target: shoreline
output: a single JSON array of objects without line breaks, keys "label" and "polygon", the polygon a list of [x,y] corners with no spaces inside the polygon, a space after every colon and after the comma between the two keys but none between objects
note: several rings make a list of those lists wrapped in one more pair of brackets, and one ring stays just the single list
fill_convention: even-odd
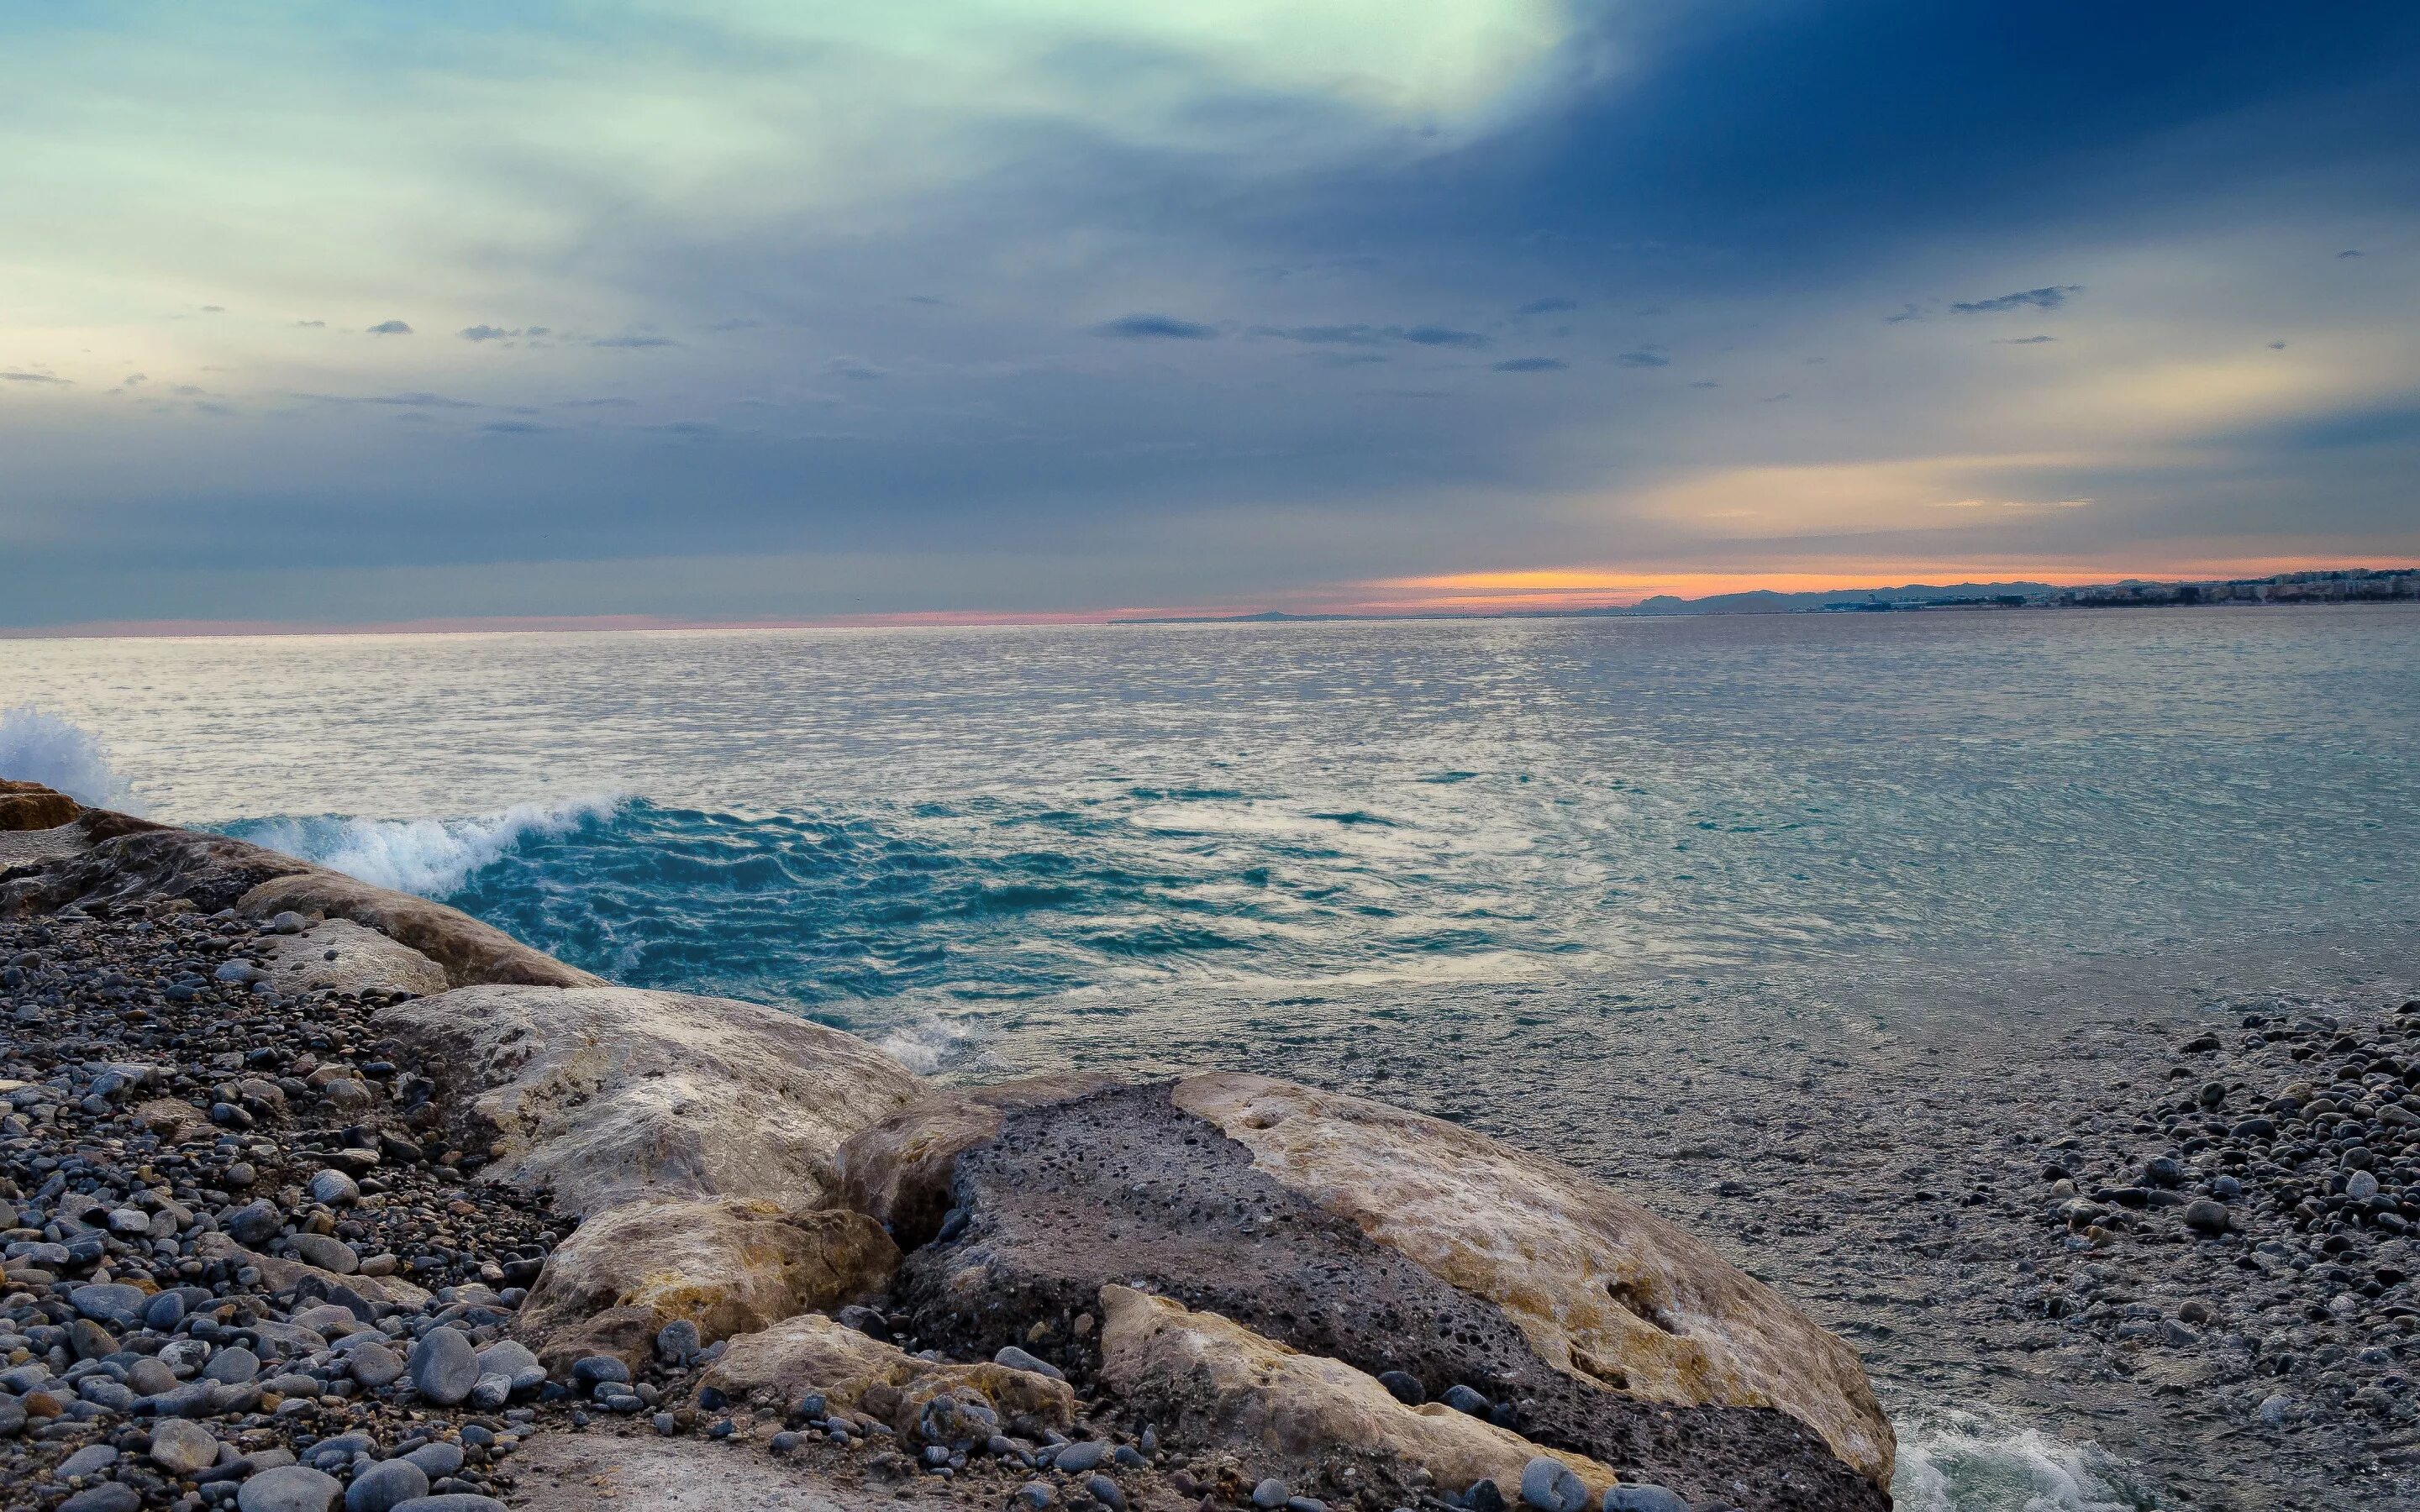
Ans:
[{"label": "shoreline", "polygon": [[[684,1505],[680,1483],[802,1509],[908,1495],[1043,1508],[1596,1506],[1720,1508],[1867,1512],[1884,1505],[1891,1441],[1853,1352],[1696,1240],[1570,1170],[1433,1120],[1263,1078],[1059,1078],[959,1093],[926,1083],[851,1037],[750,1005],[607,986],[457,914],[233,841],[91,810],[77,849],[0,870],[0,930],[12,1028],[9,1119],[11,1372],[9,1504],[107,1512],[147,1506],[308,1506],[369,1482],[549,1508],[597,1477],[657,1489],[632,1505]],[[1528,1260],[1500,1273],[1456,1259],[1480,1234],[1519,1234]],[[1412,1194],[1475,1161],[1497,1173],[1442,1200]],[[446,1474],[387,1468],[426,1449]],[[1232,1209],[1202,1211],[1213,1168]],[[1045,1190],[1082,1193],[1055,1208],[1024,1205]]]}]

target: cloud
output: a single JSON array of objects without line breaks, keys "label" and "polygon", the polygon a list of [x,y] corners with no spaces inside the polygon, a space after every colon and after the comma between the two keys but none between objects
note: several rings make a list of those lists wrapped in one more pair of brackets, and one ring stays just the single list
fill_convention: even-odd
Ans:
[{"label": "cloud", "polygon": [[1551,296],[1532,301],[1518,307],[1517,314],[1524,316],[1530,316],[1576,310],[1579,306],[1578,301],[1571,298],[1560,296]]},{"label": "cloud", "polygon": [[2363,257],[2365,254],[2361,251],[2353,248],[2338,252],[2335,255],[2338,260]]},{"label": "cloud", "polygon": [[1688,384],[1691,389],[1705,390],[1717,389],[1721,387],[1720,383],[1714,380],[1696,380]]},{"label": "cloud", "polygon": [[413,328],[401,319],[389,319],[366,329],[368,333],[379,335],[400,335],[412,333]]},{"label": "cloud", "polygon": [[2270,349],[2276,350],[2282,350],[2287,349],[2288,344],[2283,340],[2273,340],[2267,344]]},{"label": "cloud", "polygon": [[2064,304],[2070,295],[2083,291],[2083,285],[2043,286],[1978,301],[1954,302],[1948,308],[1959,314],[1996,313],[2029,308],[2047,310],[2057,308]]},{"label": "cloud", "polygon": [[2055,343],[2058,338],[2045,334],[2036,334],[2019,338],[1999,338],[1993,341],[1993,345],[2034,345]]},{"label": "cloud", "polygon": [[1094,327],[1094,333],[1101,336],[1132,340],[1173,339],[1178,340],[1213,340],[1218,333],[1215,327],[1162,314],[1136,313]]},{"label": "cloud", "polygon": [[1487,345],[1487,338],[1480,333],[1435,325],[1425,325],[1407,329],[1400,332],[1400,339],[1413,344],[1434,347],[1473,347]]},{"label": "cloud", "polygon": [[558,401],[555,407],[568,409],[597,408],[630,408],[635,402],[626,397],[608,396]]},{"label": "cloud", "polygon": [[630,349],[670,347],[679,345],[673,340],[659,336],[638,334],[625,334],[594,339],[587,344],[595,347]]},{"label": "cloud", "polygon": [[1494,371],[1509,373],[1532,373],[1566,370],[1569,364],[1561,360],[1545,357],[1526,357],[1499,362],[1492,365]]},{"label": "cloud", "polygon": [[1615,360],[1619,365],[1630,368],[1658,368],[1670,365],[1668,357],[1655,351],[1644,349],[1636,349],[1619,354]]},{"label": "cloud", "polygon": [[72,381],[53,376],[24,371],[0,371],[0,379],[12,382],[65,386],[72,386]]},{"label": "cloud", "polygon": [[1903,323],[1921,320],[1925,317],[1918,306],[1913,303],[1908,303],[1903,305],[1900,312],[1884,317],[1884,323]]},{"label": "cloud", "polygon": [[209,304],[199,307],[203,313],[225,313],[225,307],[222,305]]},{"label": "cloud", "polygon": [[1937,501],[1933,507],[1964,510],[1983,510],[1997,509],[2025,511],[2055,510],[2071,510],[2091,507],[2097,501],[2090,498],[2080,497],[2051,501],[2022,501],[2009,500],[1992,501],[1974,498]]},{"label": "cloud", "polygon": [[520,331],[484,324],[465,328],[458,332],[458,338],[475,343],[508,339],[523,333]]},{"label": "cloud", "polygon": [[296,320],[294,326],[301,329],[320,329],[325,327],[326,321],[318,319]]},{"label": "cloud", "polygon": [[478,429],[481,433],[496,435],[525,435],[541,433],[554,428],[525,421],[497,421],[481,424]]}]

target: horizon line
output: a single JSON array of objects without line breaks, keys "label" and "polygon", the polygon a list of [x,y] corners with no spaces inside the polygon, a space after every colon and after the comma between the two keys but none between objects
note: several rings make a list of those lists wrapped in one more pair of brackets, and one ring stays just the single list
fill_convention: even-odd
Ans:
[{"label": "horizon line", "polygon": [[[2074,568],[1901,568],[1895,582],[1843,583],[1838,575],[1796,571],[1730,573],[1692,570],[1619,574],[1584,569],[1548,569],[1389,579],[1354,585],[1363,596],[1339,591],[1253,604],[1124,606],[1089,609],[916,610],[820,615],[765,615],[726,618],[647,614],[446,616],[383,621],[163,619],[87,621],[41,625],[0,625],[0,640],[187,639],[403,635],[582,634],[771,630],[1028,627],[1240,621],[1261,616],[1333,620],[1478,620],[1563,616],[1630,609],[1684,584],[1700,590],[1683,603],[1752,593],[1839,594],[2033,582],[2064,589],[2134,582],[2211,582],[2262,579],[2298,572],[2420,570],[2420,562],[2377,558],[2279,558],[2180,563],[2166,570],[2080,571]],[[1412,591],[1412,597],[1365,596],[1369,590]]]}]

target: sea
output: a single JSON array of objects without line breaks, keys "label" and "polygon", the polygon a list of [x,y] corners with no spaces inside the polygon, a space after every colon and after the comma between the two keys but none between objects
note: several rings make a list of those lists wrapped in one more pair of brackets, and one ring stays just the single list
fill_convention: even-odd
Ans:
[{"label": "sea", "polygon": [[[1612,1015],[1678,1004],[1744,1024],[1786,1017],[1818,1034],[1923,1019],[1978,1037],[2074,987],[2175,1001],[2265,973],[2300,991],[2308,963],[2420,961],[2420,609],[2327,607],[1253,624],[0,640],[0,775],[47,779],[85,798],[232,834],[457,906],[615,981],[759,1000],[868,1036],[922,1072],[972,1081],[1078,1064],[1148,1072],[1222,1064],[1357,1087],[1519,1137],[1523,1106],[1589,1098],[1588,1034]],[[1908,1435],[1900,1504],[1931,1512],[2119,1508],[2157,1500],[2093,1451],[2015,1423],[1961,1419]]]}]

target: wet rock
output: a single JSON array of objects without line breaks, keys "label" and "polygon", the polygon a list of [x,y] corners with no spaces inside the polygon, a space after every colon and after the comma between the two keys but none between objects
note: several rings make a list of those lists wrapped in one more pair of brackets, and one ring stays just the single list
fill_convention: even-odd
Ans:
[{"label": "wet rock", "polygon": [[759,1005],[597,985],[562,990],[481,986],[385,1009],[376,1022],[414,1052],[452,1100],[483,1127],[505,1132],[495,1174],[529,1188],[548,1188],[562,1210],[584,1216],[636,1197],[725,1196],[808,1211],[827,1204],[836,1181],[836,1155],[844,1139],[925,1095],[922,1083],[904,1067],[853,1037]]},{"label": "wet rock", "polygon": [[[520,1330],[551,1364],[601,1348],[643,1365],[661,1332],[675,1321],[691,1323],[705,1343],[756,1330],[810,1308],[829,1308],[880,1288],[899,1261],[896,1246],[869,1217],[845,1211],[791,1212],[763,1202],[721,1198],[645,1199],[615,1207],[589,1219],[553,1253],[521,1311]],[[603,1335],[583,1326],[609,1312]]]}]

